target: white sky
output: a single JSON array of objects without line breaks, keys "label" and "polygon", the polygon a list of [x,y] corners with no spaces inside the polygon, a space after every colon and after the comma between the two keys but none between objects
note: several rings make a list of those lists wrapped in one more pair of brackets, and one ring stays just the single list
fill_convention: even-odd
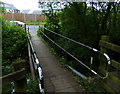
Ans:
[{"label": "white sky", "polygon": [[13,4],[16,8],[20,10],[20,11],[24,9],[30,9],[35,10],[33,9],[38,9],[38,1],[40,0],[0,0],[3,1],[5,3]]}]

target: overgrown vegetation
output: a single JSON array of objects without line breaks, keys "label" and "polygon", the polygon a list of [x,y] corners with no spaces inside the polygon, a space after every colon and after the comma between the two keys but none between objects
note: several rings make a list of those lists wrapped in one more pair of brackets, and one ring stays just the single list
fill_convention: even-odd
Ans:
[{"label": "overgrown vegetation", "polygon": [[102,92],[100,88],[98,87],[100,86],[96,86],[97,84],[95,80],[92,79],[94,78],[84,79],[80,79],[82,78],[75,76],[77,77],[74,77],[75,82],[76,81],[83,86],[85,90],[89,90],[89,92],[92,92],[90,93],[95,94],[99,92]]},{"label": "overgrown vegetation", "polygon": [[[120,28],[119,30],[120,24],[120,3],[118,2],[97,2],[99,3],[92,2],[88,4],[85,2],[67,2],[69,3],[64,2],[64,8],[60,10],[59,11],[60,7],[56,7],[59,5],[63,3],[57,2],[53,2],[43,3],[42,1],[41,5],[42,9],[44,7],[48,7],[48,11],[44,11],[44,13],[46,16],[46,23],[44,26],[49,29],[53,31],[80,42],[100,50],[99,41],[102,35],[106,35],[109,36],[109,41],[118,45],[120,45],[120,41],[119,43],[120,37]],[[80,64],[72,59],[69,55],[65,54],[65,52],[60,49],[51,42],[43,35],[39,32],[41,31],[43,32],[53,40],[66,50],[72,54],[87,65],[90,66],[90,59],[92,55],[94,64],[93,62],[92,68],[97,71],[98,71],[99,63],[99,54],[92,52],[92,51],[81,46],[69,41],[47,31],[46,29],[40,28],[38,32],[38,34],[40,34],[45,41],[47,41],[51,48],[52,47],[59,55],[59,56],[63,57],[67,60],[66,64],[70,65],[79,71],[86,75],[90,76],[91,74],[90,72]],[[118,60],[118,57],[114,57],[119,54],[108,52],[109,56]],[[56,9],[59,8],[58,10]]]},{"label": "overgrown vegetation", "polygon": [[15,26],[14,24],[10,25],[9,22],[5,21],[1,16],[0,19],[1,21],[2,19],[2,69],[3,75],[7,74],[11,72],[12,72],[12,61],[16,60],[17,58],[26,59],[27,59],[27,36],[23,28],[21,27]]},{"label": "overgrown vegetation", "polygon": [[[21,62],[23,61],[28,62],[28,39],[27,34],[24,29],[25,28],[23,28],[19,26],[17,26],[13,23],[14,24],[8,23],[10,22],[3,19],[5,18],[1,17],[0,16],[0,20],[2,23],[2,76],[6,75],[13,72],[14,68],[13,69],[13,64],[11,63],[16,62]],[[39,91],[39,86],[37,76],[35,80],[32,80],[31,73],[30,75],[28,68],[29,70],[29,66],[26,66],[26,63],[21,66],[19,63],[20,67],[25,67],[26,69],[26,75],[27,83],[27,87],[26,91],[23,92],[32,93],[36,93],[41,91]],[[11,84],[11,82],[2,86],[2,93],[11,93],[13,88],[13,86],[15,90],[15,87]],[[20,91],[22,92],[24,91]]]},{"label": "overgrown vegetation", "polygon": [[39,88],[37,76],[35,80],[32,79],[31,74],[27,74],[27,82],[28,88],[26,92],[31,93],[36,93],[40,92]]},{"label": "overgrown vegetation", "polygon": [[[40,92],[38,82],[37,76],[35,80],[33,80],[30,73],[26,75],[28,76],[26,77],[27,79],[27,88],[26,93],[31,93],[29,94],[33,93],[37,93]],[[2,88],[2,92],[3,94],[10,93],[12,92],[13,86],[10,82],[9,84],[3,86]],[[21,92],[22,92],[22,91],[21,90]],[[24,93],[25,93],[25,92],[24,91]]]},{"label": "overgrown vegetation", "polygon": [[[12,63],[14,60],[19,60],[19,59],[23,60],[27,60],[27,36],[23,28],[21,27],[15,26],[14,24],[10,25],[11,24],[2,18],[4,17],[0,17],[0,19],[2,26],[2,75],[5,75],[10,73],[13,72],[13,68]],[[3,91],[4,92],[12,92],[10,91],[11,87],[11,83],[10,85],[4,86]]]}]

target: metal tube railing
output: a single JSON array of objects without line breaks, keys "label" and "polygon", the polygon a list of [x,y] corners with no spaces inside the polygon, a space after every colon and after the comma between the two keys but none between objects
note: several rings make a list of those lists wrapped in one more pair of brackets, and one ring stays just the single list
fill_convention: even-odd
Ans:
[{"label": "metal tube railing", "polygon": [[35,71],[36,70],[38,78],[39,86],[39,87],[41,94],[45,94],[44,86],[43,79],[43,74],[42,69],[40,65],[40,63],[38,59],[35,51],[32,43],[29,35],[29,30],[27,31],[28,37],[28,43],[30,47],[31,56],[34,66]]},{"label": "metal tube railing", "polygon": [[[107,67],[109,67],[111,63],[110,60],[109,56],[105,53],[102,52],[98,50],[89,46],[64,36],[55,32],[54,32],[42,26],[40,26],[50,32],[53,33],[63,38],[68,40],[80,45],[93,51],[92,51],[97,52],[103,55],[106,59],[107,60]],[[80,61],[79,59],[72,55],[71,53],[70,53],[60,46],[61,46],[54,42],[52,39],[50,39],[46,34],[41,31],[40,31],[45,37],[48,38],[49,40],[57,46],[58,46],[59,48],[62,49],[63,51],[66,52],[67,54],[70,55],[71,57],[74,58],[76,61],[83,65],[83,66],[86,67],[88,70],[90,70],[91,72],[101,78],[104,79],[108,77],[108,73],[109,73],[108,70],[107,70],[106,75],[104,77],[100,75],[95,71],[83,63],[82,61]],[[107,69],[108,69],[108,68]]]}]

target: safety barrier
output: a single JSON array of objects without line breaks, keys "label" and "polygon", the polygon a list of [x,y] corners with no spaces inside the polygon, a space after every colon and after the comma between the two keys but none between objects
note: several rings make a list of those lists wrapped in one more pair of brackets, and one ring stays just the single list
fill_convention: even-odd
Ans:
[{"label": "safety barrier", "polygon": [[[102,79],[104,79],[108,77],[108,72],[109,74],[108,69],[108,68],[110,65],[111,64],[109,56],[105,53],[103,53],[103,52],[89,46],[74,40],[69,38],[57,33],[52,31],[48,29],[43,26],[39,26],[42,28],[43,28],[48,31],[56,35],[68,40],[73,42],[84,47],[89,49],[104,56],[106,58],[107,62],[107,68],[105,76],[102,76],[88,66],[86,65],[81,61],[69,52],[56,43],[43,32],[41,30],[40,32],[53,43],[58,47],[61,49],[73,58],[78,62],[88,69],[89,70],[94,74],[101,78]],[[69,67],[69,66],[68,65],[68,67]]]},{"label": "safety barrier", "polygon": [[[24,90],[24,91],[19,91],[22,92],[26,92],[25,89],[26,91],[27,85],[26,74],[26,70],[24,65],[25,61],[24,60],[19,62],[15,62],[13,63],[14,71],[14,72],[8,74],[2,77],[0,77],[0,81],[2,80],[4,83],[5,84],[9,83],[10,81],[12,86],[11,89],[11,94],[15,94],[13,93],[17,91],[17,89]],[[35,75],[33,72],[34,70],[37,75],[39,84],[40,93],[42,94],[45,94],[44,84],[43,80],[43,76],[42,67],[41,68],[40,63],[38,59],[35,51],[33,47],[33,45],[31,41],[31,39],[29,33],[29,27],[26,31],[26,24],[22,22],[18,21],[10,21],[10,24],[14,24],[13,23],[17,26],[23,27],[25,30],[28,36],[28,51],[29,57],[30,67],[33,79],[33,80],[35,79]],[[14,82],[15,83],[17,84],[16,86],[15,86]],[[33,73],[34,74],[34,78],[33,75]],[[18,84],[19,84],[20,84],[19,86]],[[18,85],[18,86],[17,88],[17,86]]]},{"label": "safety barrier", "polygon": [[30,48],[30,57],[31,55],[32,62],[34,66],[34,70],[36,71],[38,77],[39,87],[41,94],[45,94],[44,85],[43,81],[43,77],[42,66],[41,68],[40,63],[38,59],[35,51],[32,43],[29,35],[29,27],[27,32],[28,36],[28,45]]}]

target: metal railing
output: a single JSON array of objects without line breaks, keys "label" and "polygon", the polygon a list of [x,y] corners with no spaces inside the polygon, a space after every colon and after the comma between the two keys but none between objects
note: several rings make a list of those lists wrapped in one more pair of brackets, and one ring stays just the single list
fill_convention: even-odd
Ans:
[{"label": "metal railing", "polygon": [[30,48],[30,54],[32,61],[33,66],[34,64],[34,69],[36,72],[38,79],[40,92],[41,94],[45,94],[44,86],[43,79],[43,75],[42,66],[41,68],[40,63],[38,59],[35,51],[33,45],[31,41],[31,39],[29,35],[29,26],[27,31],[28,37],[28,45]]},{"label": "metal railing", "polygon": [[[79,42],[69,38],[55,32],[48,29],[43,26],[39,26],[50,32],[56,35],[68,40],[73,42],[84,47],[93,51],[102,55],[106,58],[107,62],[107,71],[105,75],[106,76],[102,76],[88,66],[81,61],[69,52],[56,43],[54,42],[56,41],[54,41],[45,34],[44,32],[40,31],[43,35],[47,38],[58,47],[69,55],[82,65],[85,67],[94,74],[101,78],[102,79],[104,79],[108,77],[108,72],[109,74],[108,69],[111,63],[109,56],[105,53],[98,50],[89,46]],[[92,60],[91,59],[91,61],[92,61]],[[68,65],[68,67],[69,67],[69,66]],[[70,69],[71,69],[71,68],[70,67]]]}]

